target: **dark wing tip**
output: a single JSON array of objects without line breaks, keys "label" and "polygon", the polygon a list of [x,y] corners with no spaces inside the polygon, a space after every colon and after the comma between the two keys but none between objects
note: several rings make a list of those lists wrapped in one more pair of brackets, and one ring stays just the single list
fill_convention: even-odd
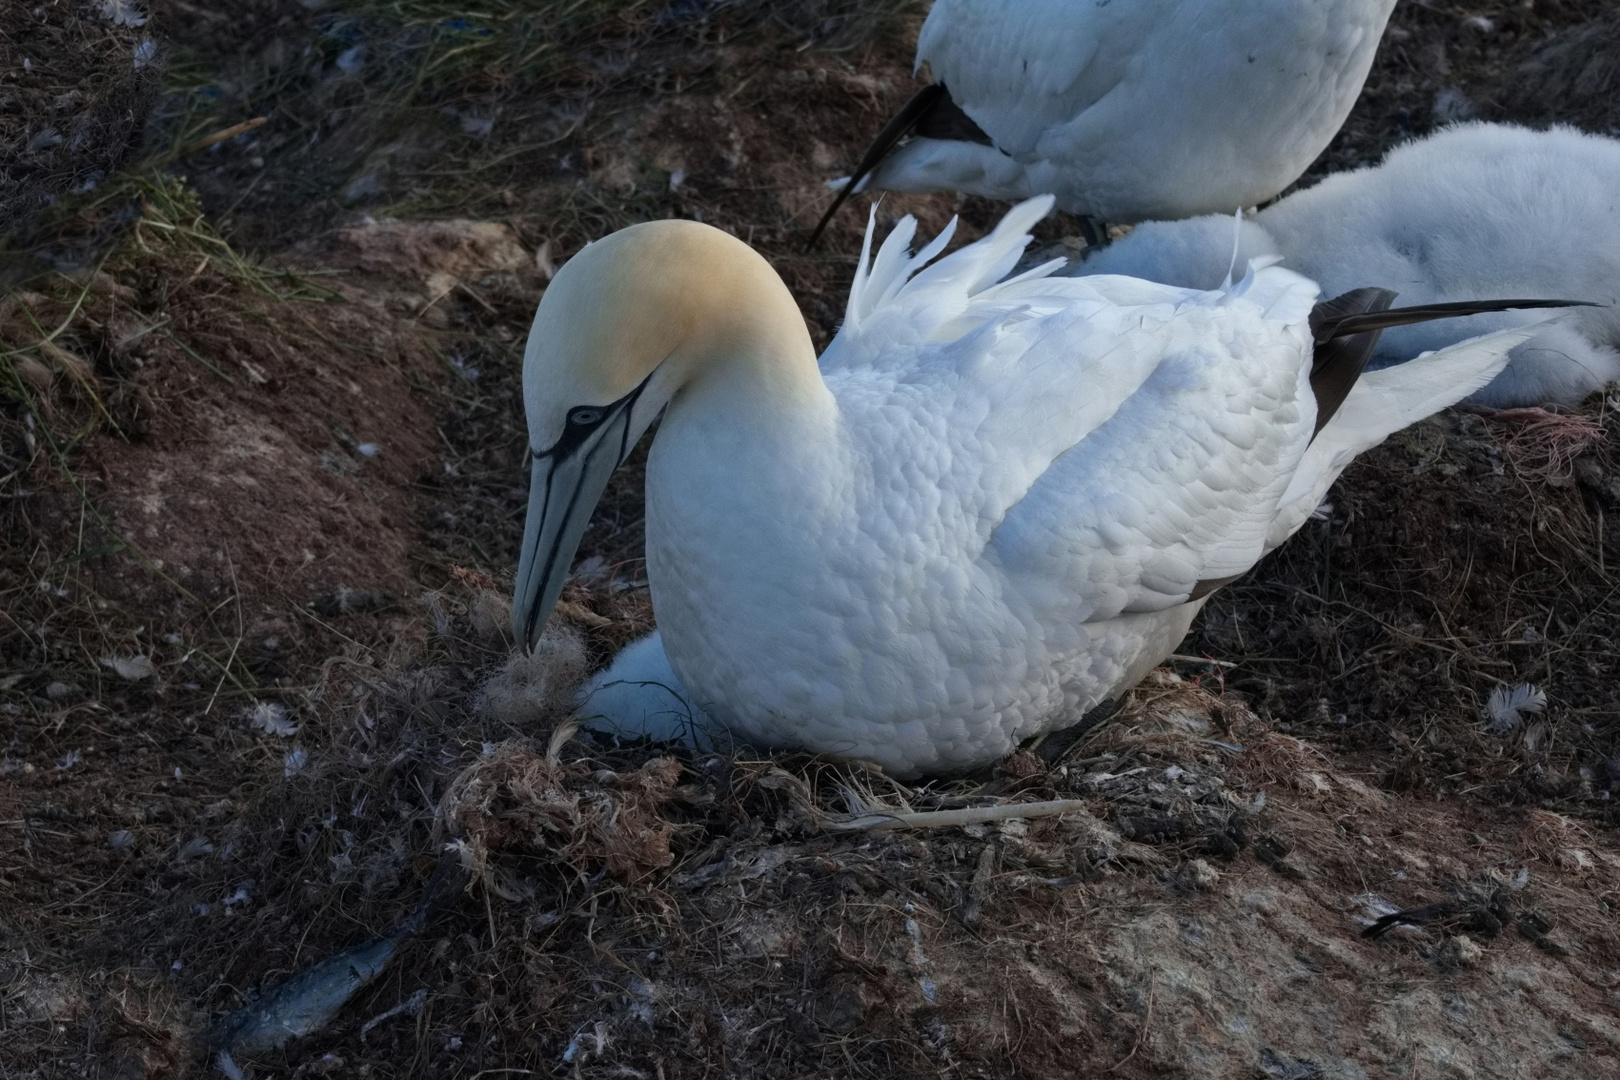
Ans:
[{"label": "dark wing tip", "polygon": [[931,112],[950,99],[943,83],[934,83],[922,88],[888,121],[871,143],[845,186],[837,195],[812,232],[804,248],[806,252],[813,249],[832,218],[857,187],[887,156],[897,144],[921,124]]},{"label": "dark wing tip", "polygon": [[845,186],[841,189],[827,210],[819,220],[805,244],[804,251],[807,253],[815,248],[822,234],[832,218],[853,192],[861,177],[852,174]]},{"label": "dark wing tip", "polygon": [[1347,313],[1319,327],[1313,311],[1312,328],[1319,341],[1393,327],[1441,319],[1521,309],[1543,309],[1586,306],[1606,306],[1593,302],[1558,299],[1503,299],[1499,300],[1465,301],[1421,305],[1360,313]]},{"label": "dark wing tip", "polygon": [[1316,433],[1320,432],[1345,400],[1364,369],[1384,329],[1429,321],[1519,309],[1539,309],[1602,305],[1589,302],[1554,299],[1512,299],[1451,302],[1395,308],[1389,306],[1396,294],[1389,290],[1368,287],[1354,290],[1317,304],[1309,317],[1315,345],[1310,381],[1317,403]]},{"label": "dark wing tip", "polygon": [[1320,344],[1340,334],[1335,331],[1345,319],[1372,311],[1387,310],[1397,295],[1394,291],[1373,287],[1364,287],[1351,290],[1332,298],[1320,301],[1314,305],[1309,318],[1309,324],[1316,342]]},{"label": "dark wing tip", "polygon": [[1370,287],[1353,290],[1317,304],[1311,313],[1310,324],[1315,339],[1310,384],[1317,408],[1313,439],[1342,405],[1370,359],[1381,333],[1380,327],[1340,334],[1340,328],[1352,320],[1385,312],[1398,294],[1390,290]]}]

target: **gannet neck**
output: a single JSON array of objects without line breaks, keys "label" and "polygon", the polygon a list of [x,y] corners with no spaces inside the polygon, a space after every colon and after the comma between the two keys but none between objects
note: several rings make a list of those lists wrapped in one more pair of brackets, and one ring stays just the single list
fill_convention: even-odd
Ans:
[{"label": "gannet neck", "polygon": [[614,471],[666,404],[672,404],[671,427],[695,424],[722,439],[740,439],[747,454],[796,430],[828,429],[838,410],[820,374],[806,326],[787,288],[764,259],[727,233],[692,221],[663,221],[634,226],[584,248],[559,271],[539,306],[525,352],[523,382],[529,437],[531,493],[512,615],[518,640],[533,645],[557,600],[592,510]]}]

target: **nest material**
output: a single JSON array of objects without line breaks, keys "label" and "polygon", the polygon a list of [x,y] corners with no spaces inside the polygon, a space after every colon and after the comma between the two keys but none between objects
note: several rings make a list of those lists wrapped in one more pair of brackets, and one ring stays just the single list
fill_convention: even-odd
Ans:
[{"label": "nest material", "polygon": [[[576,630],[555,620],[531,650],[513,650],[501,672],[487,682],[480,701],[481,712],[520,730],[533,730],[536,726],[559,719],[568,709],[574,692],[587,672],[587,655],[583,639]],[[486,604],[482,616],[494,629],[497,625]]]},{"label": "nest material", "polygon": [[674,826],[659,813],[681,777],[680,762],[668,757],[652,759],[633,771],[594,770],[582,762],[560,763],[554,755],[542,755],[520,744],[505,744],[464,771],[452,784],[442,804],[444,822],[470,846],[477,872],[485,871],[488,854],[527,855],[560,862],[584,880],[600,871],[623,882],[636,882],[674,862],[670,846]]},{"label": "nest material", "polygon": [[1518,408],[1495,412],[1488,419],[1488,424],[1502,434],[1502,454],[1520,477],[1556,484],[1566,482],[1573,478],[1577,459],[1604,441],[1605,429],[1597,419],[1581,413],[1557,413],[1541,408]]}]

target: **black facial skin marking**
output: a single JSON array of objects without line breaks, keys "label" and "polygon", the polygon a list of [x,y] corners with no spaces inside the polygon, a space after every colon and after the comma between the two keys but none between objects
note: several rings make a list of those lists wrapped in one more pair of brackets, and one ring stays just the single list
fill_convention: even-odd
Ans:
[{"label": "black facial skin marking", "polygon": [[[567,424],[556,442],[544,452],[531,449],[532,469],[547,469],[543,506],[549,506],[558,464],[576,455],[582,447],[603,425],[623,417],[616,452],[615,468],[628,456],[630,449],[630,418],[636,402],[652,377],[650,373],[647,378],[627,395],[606,406],[580,406],[569,410]],[[548,580],[560,555],[559,549],[563,534],[559,530],[540,570],[540,580]],[[569,496],[563,515],[565,520],[575,513],[581,490],[577,485]],[[539,613],[538,608],[529,612],[525,641],[532,640]],[[586,463],[610,444],[611,440],[586,451]]]}]

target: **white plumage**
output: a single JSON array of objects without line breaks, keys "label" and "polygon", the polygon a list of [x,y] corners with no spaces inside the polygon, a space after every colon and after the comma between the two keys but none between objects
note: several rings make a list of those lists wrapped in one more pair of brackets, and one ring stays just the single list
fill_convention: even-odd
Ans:
[{"label": "white plumage", "polygon": [[1364,82],[1395,0],[975,0],[937,0],[920,33],[917,55],[962,111],[993,141],[992,147],[961,139],[917,138],[891,154],[869,179],[871,188],[905,191],[958,190],[1006,200],[1054,192],[1060,208],[1101,221],[1124,223],[1238,209],[1270,199],[1301,175],[1340,129]]},{"label": "white plumage", "polygon": [[562,269],[539,308],[525,360],[525,397],[536,469],[513,620],[524,641],[539,635],[595,497],[618,455],[668,402],[646,466],[648,574],[661,635],[633,646],[597,681],[584,712],[609,731],[678,734],[689,704],[716,736],[869,759],[900,775],[968,769],[994,761],[1027,737],[1069,724],[1133,684],[1177,645],[1203,601],[1201,586],[1242,573],[1300,526],[1353,455],[1484,384],[1529,330],[1488,337],[1361,380],[1314,440],[1311,313],[1318,287],[1290,270],[1258,264],[1238,285],[1205,293],[1121,277],[1056,278],[1056,262],[1004,282],[1052,200],[1046,196],[1015,207],[992,235],[934,263],[950,232],[910,256],[915,221],[905,218],[870,261],[871,227],[842,328],[818,364],[793,300],[764,261],[732,237],[692,222],[649,222],[590,246]]},{"label": "white plumage", "polygon": [[[1611,305],[1574,309],[1545,324],[1513,353],[1504,372],[1470,400],[1493,407],[1575,402],[1620,374],[1620,272],[1620,141],[1563,128],[1538,132],[1510,125],[1477,123],[1457,126],[1397,148],[1378,166],[1334,175],[1279,202],[1242,222],[1238,259],[1282,255],[1287,266],[1319,282],[1328,295],[1370,283],[1396,290],[1403,304],[1423,304],[1501,295],[1535,298],[1565,297]],[[1233,257],[1233,220],[1212,215],[1191,220],[1146,223],[1071,271],[1078,274],[1127,274],[1191,288],[1212,288],[1222,280]],[[1485,331],[1542,320],[1534,312],[1513,311],[1386,330],[1375,354],[1375,363],[1391,364]]]}]

